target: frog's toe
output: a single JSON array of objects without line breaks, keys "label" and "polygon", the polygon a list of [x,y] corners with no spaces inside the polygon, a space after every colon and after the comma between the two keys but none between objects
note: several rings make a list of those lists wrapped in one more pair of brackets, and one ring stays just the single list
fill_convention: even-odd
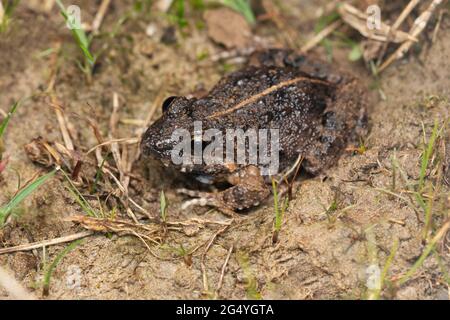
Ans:
[{"label": "frog's toe", "polygon": [[222,200],[220,193],[218,194],[214,193],[202,192],[186,189],[178,189],[177,191],[178,193],[186,195],[195,199],[188,200],[183,203],[181,207],[182,210],[185,210],[193,206],[210,206],[216,208],[224,214],[234,218],[238,217],[238,214]]},{"label": "frog's toe", "polygon": [[193,198],[199,198],[203,197],[209,193],[206,192],[202,192],[188,189],[184,188],[180,188],[175,191],[179,194],[181,194],[186,195]]}]

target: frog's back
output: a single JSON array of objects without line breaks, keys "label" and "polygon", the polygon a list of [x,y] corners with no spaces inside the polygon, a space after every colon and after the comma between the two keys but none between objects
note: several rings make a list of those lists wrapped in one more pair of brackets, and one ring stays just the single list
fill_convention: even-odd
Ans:
[{"label": "frog's back", "polygon": [[224,78],[203,98],[196,101],[193,106],[194,118],[204,119],[208,126],[220,129],[225,128],[275,128],[282,129],[286,121],[297,123],[308,121],[308,117],[320,114],[326,106],[326,100],[332,93],[334,86],[326,81],[314,78],[293,68],[267,67],[258,68],[254,67],[249,67],[231,74]]}]

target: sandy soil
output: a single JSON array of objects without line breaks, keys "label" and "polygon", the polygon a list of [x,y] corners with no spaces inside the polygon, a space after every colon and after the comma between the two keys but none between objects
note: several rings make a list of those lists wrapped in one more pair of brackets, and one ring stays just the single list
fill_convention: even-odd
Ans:
[{"label": "sandy soil", "polygon": [[[362,155],[347,151],[336,165],[317,178],[302,177],[295,183],[294,196],[285,216],[278,243],[271,244],[274,210],[270,200],[218,235],[203,260],[207,283],[206,289],[202,271],[202,256],[205,245],[223,226],[216,224],[196,224],[169,231],[160,246],[152,245],[150,253],[137,237],[97,234],[85,239],[62,259],[53,272],[48,295],[43,296],[42,281],[48,266],[68,244],[62,244],[37,250],[0,255],[0,264],[11,270],[19,281],[40,299],[199,299],[206,298],[243,299],[260,296],[265,299],[365,299],[372,294],[367,287],[368,271],[375,266],[382,269],[396,242],[398,247],[388,270],[381,297],[387,299],[449,299],[450,237],[448,233],[439,239],[434,251],[405,283],[397,286],[393,281],[407,272],[419,258],[428,243],[423,238],[425,213],[408,190],[418,182],[425,136],[428,142],[436,119],[440,125],[448,124],[450,91],[450,21],[447,13],[443,18],[436,41],[430,40],[435,22],[425,31],[430,35],[414,48],[412,54],[390,67],[376,80],[362,62],[351,62],[346,58],[350,49],[337,46],[333,52],[334,62],[357,73],[370,90],[370,133],[365,142],[367,149]],[[160,41],[161,34],[170,24],[166,18],[155,13],[133,12],[132,1],[120,1],[109,10],[102,27],[103,33],[93,41],[93,52],[103,51],[90,84],[75,63],[82,57],[56,9],[50,13],[41,12],[23,3],[16,10],[9,30],[0,36],[0,109],[6,112],[14,101],[46,90],[55,65],[51,54],[44,54],[46,50],[61,44],[55,87],[56,96],[63,106],[77,151],[82,154],[98,143],[87,119],[94,120],[104,137],[108,136],[114,91],[120,96],[119,119],[145,119],[154,102],[172,95],[187,94],[210,87],[225,73],[240,66],[210,59],[224,50],[209,39],[206,30],[194,25],[202,17],[198,12],[188,18],[190,24],[187,29],[176,31],[176,43],[166,44]],[[0,248],[69,235],[85,229],[67,220],[69,216],[84,213],[66,187],[67,183],[60,174],[28,197],[19,209],[20,217],[13,220],[0,231]],[[32,178],[37,172],[50,170],[30,161],[23,145],[40,136],[52,143],[63,141],[54,109],[49,104],[49,97],[42,96],[29,99],[17,110],[5,136],[5,148],[11,160],[0,181],[0,204],[6,203],[16,191],[19,184]],[[169,201],[168,221],[185,221],[194,218],[224,222],[228,219],[217,212],[200,208],[180,210],[184,199],[175,193],[175,188],[192,184],[188,179],[142,157],[133,166],[129,195],[155,217],[159,216],[159,193],[164,189]],[[444,128],[439,137],[427,173],[427,198],[432,205],[431,240],[448,218],[450,202],[449,189],[442,178],[446,132]],[[284,1],[282,13],[297,32],[301,43],[312,36],[319,4],[327,1]],[[104,182],[104,191],[88,197],[92,206],[98,208],[97,194],[105,208],[117,207],[120,218],[128,219],[124,209],[115,198],[119,192],[112,182]],[[282,33],[272,23],[264,22],[254,32],[263,46],[284,45]],[[116,137],[134,137],[140,127],[121,120]],[[91,1],[72,1],[82,7],[83,21],[91,21],[97,9]],[[232,246],[232,251],[220,291],[216,292],[223,264]],[[83,165],[81,176],[93,178],[96,170],[95,166]],[[157,34],[149,37],[145,31],[150,22],[154,24]],[[118,29],[114,36],[110,34],[128,11],[129,17]],[[88,195],[90,189],[79,184],[81,193]],[[400,169],[394,169],[392,158],[397,159]],[[321,46],[315,52],[324,56],[325,51]],[[0,299],[9,297],[0,289]],[[183,255],[181,245],[189,254]],[[161,112],[158,107],[154,120]]]}]

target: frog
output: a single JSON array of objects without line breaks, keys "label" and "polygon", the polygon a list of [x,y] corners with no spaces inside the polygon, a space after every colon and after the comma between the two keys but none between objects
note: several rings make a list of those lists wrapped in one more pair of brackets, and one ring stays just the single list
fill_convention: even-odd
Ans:
[{"label": "frog", "polygon": [[[289,49],[271,48],[253,53],[242,68],[226,75],[209,91],[200,96],[170,96],[162,103],[162,116],[148,127],[141,140],[142,154],[160,160],[165,166],[171,166],[192,177],[196,177],[199,181],[213,185],[226,182],[228,187],[215,192],[209,192],[183,189],[179,191],[193,198],[187,205],[198,205],[215,207],[227,215],[236,216],[264,202],[272,192],[270,183],[275,176],[281,177],[288,172],[292,172],[292,166],[297,163],[304,172],[315,177],[334,165],[350,144],[360,141],[368,132],[367,94],[359,79],[349,71],[345,71],[310,54],[299,53]],[[276,129],[278,133],[277,147],[278,165],[278,173],[262,174],[263,168],[256,163],[227,161],[208,163],[203,161],[187,164],[175,164],[173,160],[173,151],[179,141],[173,138],[173,132],[182,128],[191,134],[191,139],[206,145],[212,140],[194,139],[194,123],[199,121],[204,130],[213,129],[226,135],[225,131],[234,128],[245,130],[254,129]],[[247,148],[252,143],[246,141]]]}]

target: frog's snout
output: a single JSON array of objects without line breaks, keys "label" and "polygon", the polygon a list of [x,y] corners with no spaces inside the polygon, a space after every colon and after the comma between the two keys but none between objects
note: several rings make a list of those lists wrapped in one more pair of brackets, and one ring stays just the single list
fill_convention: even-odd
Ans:
[{"label": "frog's snout", "polygon": [[143,153],[148,156],[152,156],[159,159],[168,155],[170,156],[171,152],[173,148],[173,142],[170,140],[166,140],[158,139],[155,135],[151,135],[145,134],[142,140],[141,146]]}]

